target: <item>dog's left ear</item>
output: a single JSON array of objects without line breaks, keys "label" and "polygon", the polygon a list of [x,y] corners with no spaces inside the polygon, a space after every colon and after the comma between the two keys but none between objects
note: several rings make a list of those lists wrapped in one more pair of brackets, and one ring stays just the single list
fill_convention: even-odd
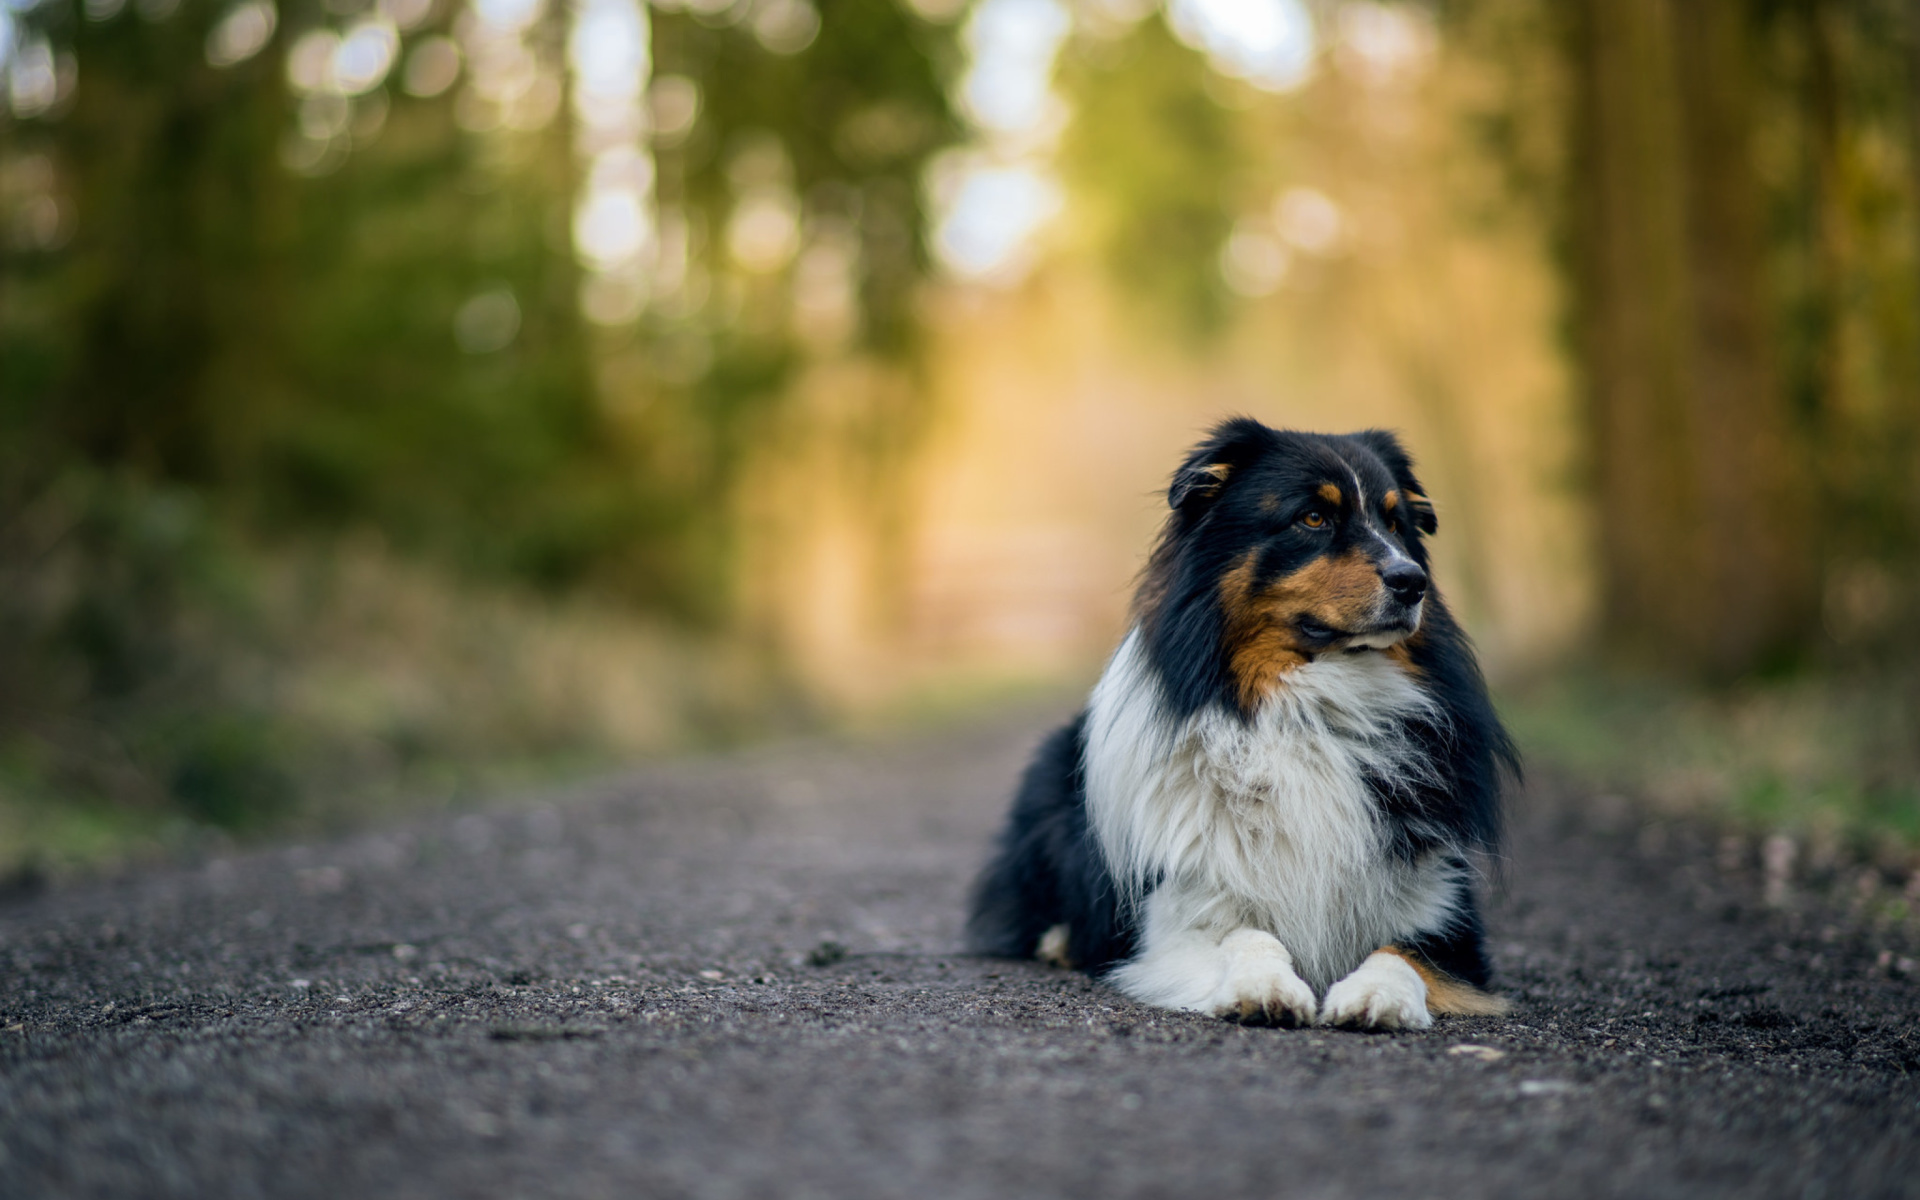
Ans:
[{"label": "dog's left ear", "polygon": [[1433,535],[1437,530],[1437,518],[1433,504],[1428,498],[1415,492],[1409,491],[1404,493],[1407,497],[1409,507],[1413,513],[1416,525],[1424,534]]},{"label": "dog's left ear", "polygon": [[1373,429],[1351,435],[1352,439],[1371,451],[1386,467],[1407,500],[1416,525],[1423,533],[1431,535],[1437,531],[1437,517],[1432,503],[1414,472],[1411,457],[1394,434],[1385,430]]}]

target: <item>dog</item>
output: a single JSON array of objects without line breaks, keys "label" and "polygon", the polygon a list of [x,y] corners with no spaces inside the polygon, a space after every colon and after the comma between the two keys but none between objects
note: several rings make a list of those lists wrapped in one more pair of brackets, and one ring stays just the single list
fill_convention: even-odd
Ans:
[{"label": "dog", "polygon": [[1378,429],[1338,436],[1277,430],[1246,417],[1222,422],[1177,468],[1166,496],[1170,511],[1135,594],[1131,625],[1079,715],[1043,743],[1020,782],[1004,832],[973,890],[967,932],[975,952],[1078,967],[1145,1003],[1259,1025],[1332,1025],[1375,1030],[1430,1028],[1434,1014],[1499,1015],[1508,1006],[1485,989],[1491,973],[1476,892],[1475,859],[1498,855],[1503,786],[1519,776],[1519,758],[1492,705],[1471,645],[1432,585],[1424,537],[1436,533],[1436,515],[1399,440]]}]

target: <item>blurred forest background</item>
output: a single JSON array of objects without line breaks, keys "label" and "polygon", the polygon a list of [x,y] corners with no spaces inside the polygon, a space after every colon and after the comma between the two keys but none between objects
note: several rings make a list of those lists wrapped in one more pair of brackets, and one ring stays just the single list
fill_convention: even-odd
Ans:
[{"label": "blurred forest background", "polygon": [[0,0],[0,869],[54,870],[214,831],[314,828],[666,750],[897,712],[938,713],[1087,683],[1117,636],[1170,466],[1199,429],[1230,411],[1324,431],[1385,424],[1406,435],[1441,509],[1440,579],[1475,635],[1534,762],[1675,812],[1726,814],[1742,829],[1898,887],[1920,840],[1920,0]]}]

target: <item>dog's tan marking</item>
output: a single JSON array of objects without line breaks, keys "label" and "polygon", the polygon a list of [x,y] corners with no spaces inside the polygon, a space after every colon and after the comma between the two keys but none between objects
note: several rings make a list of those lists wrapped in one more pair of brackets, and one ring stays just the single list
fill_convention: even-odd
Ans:
[{"label": "dog's tan marking", "polygon": [[1394,663],[1402,670],[1416,679],[1425,679],[1425,670],[1414,661],[1413,654],[1425,641],[1427,629],[1423,621],[1407,638],[1381,651],[1384,656]]},{"label": "dog's tan marking", "polygon": [[1062,922],[1047,929],[1040,939],[1034,955],[1037,959],[1054,967],[1070,969],[1074,966],[1070,956],[1070,927]]},{"label": "dog's tan marking", "polygon": [[1420,975],[1427,987],[1427,1009],[1434,1015],[1505,1016],[1511,1011],[1511,1002],[1502,997],[1495,996],[1470,986],[1435,968],[1422,957],[1399,946],[1385,945],[1379,950],[1403,959]]},{"label": "dog's tan marking", "polygon": [[1400,493],[1396,490],[1390,490],[1384,496],[1382,502],[1383,511],[1391,514],[1397,507],[1400,501]]},{"label": "dog's tan marking", "polygon": [[1250,711],[1276,685],[1282,675],[1309,660],[1314,650],[1302,642],[1295,623],[1304,615],[1340,631],[1362,628],[1372,620],[1382,587],[1378,571],[1362,552],[1355,551],[1336,558],[1322,557],[1262,588],[1254,585],[1257,551],[1249,551],[1220,581],[1220,595],[1228,626],[1229,665],[1237,682],[1240,704]]},{"label": "dog's tan marking", "polygon": [[1228,624],[1229,666],[1237,682],[1238,698],[1243,708],[1251,710],[1285,673],[1309,661],[1309,656],[1298,644],[1297,633],[1265,594],[1256,595],[1253,582],[1257,551],[1251,551],[1221,580],[1221,597]]},{"label": "dog's tan marking", "polygon": [[1233,466],[1229,463],[1219,462],[1200,468],[1200,473],[1210,476],[1219,483],[1224,483],[1231,472]]},{"label": "dog's tan marking", "polygon": [[1341,505],[1343,501],[1343,494],[1340,488],[1330,483],[1324,483],[1317,488],[1316,493],[1320,498],[1335,506]]}]

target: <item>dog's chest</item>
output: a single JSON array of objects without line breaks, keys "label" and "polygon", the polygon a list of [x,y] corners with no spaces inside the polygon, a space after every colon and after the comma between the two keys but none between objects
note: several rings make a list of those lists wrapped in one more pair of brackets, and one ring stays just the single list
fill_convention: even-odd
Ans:
[{"label": "dog's chest", "polygon": [[1160,800],[1141,814],[1165,822],[1170,866],[1179,863],[1178,873],[1205,876],[1258,899],[1295,891],[1307,893],[1287,908],[1312,907],[1309,896],[1337,901],[1350,891],[1378,886],[1367,877],[1395,866],[1386,852],[1387,830],[1369,778],[1395,778],[1429,769],[1405,733],[1401,718],[1421,700],[1379,676],[1377,657],[1301,668],[1290,693],[1269,704],[1249,723],[1219,712],[1198,715],[1177,738],[1155,785]]},{"label": "dog's chest", "polygon": [[1296,956],[1331,969],[1422,919],[1442,901],[1435,863],[1410,864],[1389,852],[1389,833],[1369,779],[1405,779],[1433,769],[1404,732],[1406,716],[1428,710],[1432,703],[1410,678],[1378,654],[1346,657],[1300,667],[1251,722],[1220,711],[1204,711],[1175,726],[1164,719],[1152,677],[1130,639],[1097,689],[1090,710],[1087,768],[1089,814],[1112,867],[1137,886],[1179,886],[1201,909],[1193,917],[1205,924],[1254,924],[1279,934]]}]

